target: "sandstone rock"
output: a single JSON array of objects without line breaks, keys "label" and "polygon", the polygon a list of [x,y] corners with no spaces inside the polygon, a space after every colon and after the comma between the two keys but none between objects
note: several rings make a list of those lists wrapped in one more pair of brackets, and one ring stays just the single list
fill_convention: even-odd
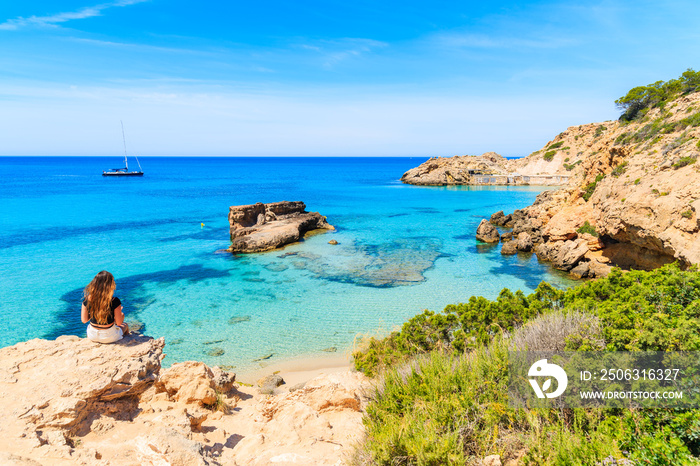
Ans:
[{"label": "sandstone rock", "polygon": [[480,223],[478,227],[476,232],[476,236],[477,240],[488,243],[495,243],[499,242],[500,236],[497,228],[484,219]]},{"label": "sandstone rock", "polygon": [[517,242],[515,241],[507,241],[502,244],[501,250],[501,254],[504,255],[512,255],[517,253]]},{"label": "sandstone rock", "polygon": [[142,464],[150,464],[180,466],[207,466],[215,464],[204,449],[202,444],[191,440],[187,438],[182,434],[171,428],[164,428],[155,430],[147,436],[140,436],[135,439],[134,442],[140,457]]},{"label": "sandstone rock", "polygon": [[229,406],[237,404],[235,413],[210,410],[199,405],[213,384],[218,391],[233,385],[234,376],[217,368],[210,369],[200,363],[180,363],[161,371],[160,364],[164,342],[141,336],[130,336],[116,344],[101,345],[75,337],[62,337],[54,341],[33,340],[0,350],[0,385],[3,395],[0,413],[3,417],[0,441],[0,463],[31,466],[35,464],[204,465],[235,464],[266,464],[285,458],[304,458],[304,464],[333,465],[348,457],[364,434],[362,415],[370,382],[361,374],[348,371],[323,376],[299,386],[293,393],[264,398],[254,394],[237,391],[233,397],[224,400]]},{"label": "sandstone rock", "polygon": [[216,403],[216,395],[214,377],[212,370],[207,367],[204,363],[189,361],[187,362],[174,364],[169,368],[163,371],[158,380],[157,387],[159,390],[167,392],[173,400],[187,404],[210,405]]},{"label": "sandstone rock", "polygon": [[7,466],[42,466],[41,463],[25,457],[20,456],[5,452],[0,452],[0,464]]},{"label": "sandstone rock", "polygon": [[599,237],[595,237],[588,233],[585,233],[578,236],[587,241],[588,249],[591,251],[597,251],[601,250],[606,246],[603,242]]},{"label": "sandstone rock", "polygon": [[331,240],[327,243],[333,245],[337,245],[339,244],[337,240]]},{"label": "sandstone rock", "polygon": [[258,413],[255,431],[251,432],[240,440],[232,452],[221,457],[222,464],[250,464],[251,458],[255,458],[255,464],[290,464],[285,461],[311,465],[328,465],[343,464],[339,454],[344,449],[349,456],[354,446],[365,437],[362,425],[363,407],[367,401],[365,393],[369,392],[371,386],[369,380],[357,371],[323,375],[310,381],[303,387],[292,392],[263,398],[257,404]]},{"label": "sandstone rock", "polygon": [[512,240],[513,238],[513,233],[511,232],[504,232],[504,233],[500,235],[500,239],[502,242],[506,242]]},{"label": "sandstone rock", "polygon": [[[406,172],[401,179],[404,183],[420,185],[469,185],[498,184],[527,185],[531,184],[542,185],[561,185],[567,183],[570,173],[565,168],[564,156],[560,153],[552,160],[544,160],[542,154],[535,153],[521,159],[513,160],[508,160],[493,152],[489,152],[478,156],[461,156],[432,158],[420,165]],[[579,155],[572,155],[568,158],[573,164],[579,161]]]},{"label": "sandstone rock", "polygon": [[488,221],[494,225],[501,226],[505,226],[508,220],[506,216],[502,210],[491,215],[490,220]]},{"label": "sandstone rock", "polygon": [[259,387],[259,392],[262,394],[274,394],[274,389],[285,383],[282,377],[277,374],[273,374],[264,377],[260,379],[257,383]]},{"label": "sandstone rock", "polygon": [[577,241],[564,241],[562,247],[558,254],[553,261],[556,268],[567,271],[571,270],[585,255],[588,251],[588,247],[586,242],[582,240]]},{"label": "sandstone rock", "polygon": [[222,370],[219,366],[215,366],[211,368],[215,389],[222,393],[229,393],[233,389],[236,378],[236,374],[232,372]]},{"label": "sandstone rock", "polygon": [[[700,165],[696,163],[680,166],[679,161],[684,157],[693,158],[698,150],[690,143],[670,149],[679,139],[700,138],[700,128],[694,128],[681,136],[681,129],[649,141],[643,150],[634,150],[632,146],[619,140],[624,133],[633,134],[640,131],[646,123],[637,120],[623,126],[616,121],[570,127],[544,148],[557,141],[567,148],[568,168],[572,175],[569,187],[540,193],[530,207],[512,213],[514,236],[524,231],[530,233],[534,244],[540,242],[526,222],[542,221],[543,227],[539,229],[542,243],[563,243],[585,237],[590,252],[601,251],[613,267],[652,269],[676,260],[684,266],[700,263],[700,222],[696,214],[700,208]],[[667,114],[661,115],[661,109],[652,109],[648,117],[652,119],[662,117],[669,124],[687,117],[688,109],[700,107],[700,93],[692,93],[671,103]],[[558,246],[535,247],[540,259],[557,256]],[[595,227],[599,238],[580,235],[577,230],[587,221]],[[610,267],[591,266],[591,275],[598,269],[603,273]],[[582,197],[584,192],[591,196],[587,200]],[[522,161],[532,167],[535,163]]]},{"label": "sandstone rock", "polygon": [[483,460],[483,465],[486,466],[501,466],[502,464],[501,459],[499,455],[488,455],[490,456],[486,456]]},{"label": "sandstone rock", "polygon": [[522,232],[518,234],[516,246],[519,251],[528,252],[533,248],[533,242],[530,234],[526,232]]},{"label": "sandstone rock", "polygon": [[448,158],[432,158],[420,165],[404,173],[401,179],[404,183],[419,185],[454,185],[469,184],[471,179],[471,173],[478,172],[503,174],[507,172],[508,160],[495,153],[491,152],[476,156],[459,156]]},{"label": "sandstone rock", "polygon": [[606,264],[601,263],[597,261],[591,261],[587,264],[589,264],[588,276],[591,278],[595,278],[606,277],[611,271],[612,267]]},{"label": "sandstone rock", "polygon": [[61,430],[72,432],[79,431],[94,413],[109,410],[109,406],[119,406],[125,411],[123,415],[129,416],[129,410],[133,408],[130,401],[148,388],[157,379],[164,341],[141,336],[127,336],[117,344],[103,345],[73,336],[63,336],[53,341],[35,339],[9,347],[0,349],[0,372],[3,376],[0,385],[4,400],[0,407],[0,414],[5,421],[16,426],[29,425],[36,430]]},{"label": "sandstone rock", "polygon": [[570,274],[579,279],[588,277],[589,271],[589,267],[590,263],[588,262],[581,262],[577,265],[572,269],[571,268]]},{"label": "sandstone rock", "polygon": [[305,203],[284,201],[270,204],[257,203],[252,205],[231,206],[229,214],[231,245],[228,250],[235,253],[261,252],[271,250],[293,242],[299,241],[306,232],[319,229],[333,230],[335,228],[328,224],[325,217],[316,212],[305,212]]}]

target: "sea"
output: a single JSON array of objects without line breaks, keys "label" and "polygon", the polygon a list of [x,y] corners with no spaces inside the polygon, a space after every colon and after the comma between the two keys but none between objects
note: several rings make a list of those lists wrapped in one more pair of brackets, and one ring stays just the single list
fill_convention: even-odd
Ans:
[{"label": "sea", "polygon": [[[367,337],[385,335],[425,308],[439,313],[447,304],[465,302],[473,295],[494,299],[504,287],[531,292],[542,280],[563,288],[573,284],[566,276],[528,254],[501,256],[499,246],[479,244],[474,236],[478,223],[500,209],[508,213],[531,204],[543,187],[419,187],[400,183],[401,174],[427,160],[423,158],[215,157],[141,157],[144,177],[102,177],[102,170],[120,165],[121,159],[98,157],[0,157],[0,347],[35,338],[54,339],[62,335],[86,336],[85,325],[80,322],[81,291],[101,269],[114,273],[127,321],[149,335],[166,339],[164,366],[192,359],[242,372],[253,371],[266,364],[301,358],[347,355]],[[337,230],[309,235],[302,241],[264,254],[234,255],[225,251],[229,244],[228,206],[281,200],[306,202],[307,210],[321,212]]]}]

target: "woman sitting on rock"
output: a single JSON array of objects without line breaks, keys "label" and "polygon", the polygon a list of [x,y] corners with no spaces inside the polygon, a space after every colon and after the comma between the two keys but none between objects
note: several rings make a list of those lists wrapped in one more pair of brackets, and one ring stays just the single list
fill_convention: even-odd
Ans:
[{"label": "woman sitting on rock", "polygon": [[87,336],[90,340],[101,343],[111,343],[121,340],[123,336],[129,333],[128,325],[124,321],[124,316],[120,299],[113,296],[116,286],[113,275],[106,271],[100,271],[93,279],[84,290],[84,297],[81,309],[81,319],[83,323],[89,322],[87,329]]}]

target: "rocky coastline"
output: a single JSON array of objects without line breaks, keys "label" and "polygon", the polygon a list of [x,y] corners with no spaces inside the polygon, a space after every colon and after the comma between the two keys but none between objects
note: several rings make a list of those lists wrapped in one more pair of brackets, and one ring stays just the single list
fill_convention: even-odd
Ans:
[{"label": "rocky coastline", "polygon": [[235,374],[194,361],[175,364],[168,368],[161,368],[165,340],[132,334],[115,344],[103,345],[74,336],[63,336],[53,341],[36,339],[0,349],[0,388],[4,396],[0,411],[4,422],[0,429],[0,463],[19,465],[171,465],[175,466],[237,464],[336,464],[349,456],[364,434],[362,419],[369,383],[363,375],[348,370],[321,375],[271,397],[262,379],[258,388],[237,383]]},{"label": "rocky coastline", "polygon": [[544,161],[534,155],[519,159],[507,159],[494,152],[488,152],[478,156],[472,156],[434,157],[403,174],[401,181],[407,184],[430,186],[469,185],[526,185],[563,186],[568,184],[571,177],[570,166],[578,162],[577,156],[565,159],[572,164],[564,163],[564,157],[552,155],[550,160]]},{"label": "rocky coastline", "polygon": [[[692,113],[700,106],[700,93],[693,93],[677,99],[663,108],[654,108],[640,121],[625,122],[613,121],[570,127],[529,158],[540,157],[554,146],[567,153],[575,153],[579,156],[573,168],[569,186],[540,193],[532,205],[508,214],[497,212],[478,226],[477,239],[486,242],[503,242],[501,253],[533,252],[541,259],[580,278],[605,276],[613,266],[629,269],[649,270],[677,261],[683,268],[700,263],[700,166],[696,161],[700,155],[700,118]],[[507,231],[500,235],[497,226]]]},{"label": "rocky coastline", "polygon": [[284,201],[267,204],[259,203],[248,205],[231,206],[228,217],[230,226],[230,232],[231,244],[227,251],[234,253],[249,253],[269,251],[300,240],[307,232],[315,230],[335,230],[333,226],[327,223],[326,218],[317,212],[306,212],[306,205],[302,202],[293,202]]}]

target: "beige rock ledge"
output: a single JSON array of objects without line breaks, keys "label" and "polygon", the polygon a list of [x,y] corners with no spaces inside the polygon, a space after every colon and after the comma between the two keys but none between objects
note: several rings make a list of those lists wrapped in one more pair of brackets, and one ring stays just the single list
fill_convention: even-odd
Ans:
[{"label": "beige rock ledge", "polygon": [[363,375],[348,370],[322,374],[295,391],[272,396],[257,394],[253,388],[236,387],[234,374],[191,361],[161,369],[164,340],[137,335],[127,337],[115,344],[103,345],[73,336],[65,336],[52,341],[36,339],[0,349],[0,389],[2,393],[0,435],[0,463],[28,465],[195,465],[338,464],[350,456],[355,443],[363,438],[362,416],[370,383]]},{"label": "beige rock ledge", "polygon": [[335,230],[333,226],[328,224],[325,217],[316,212],[305,212],[306,206],[303,202],[293,202],[283,201],[269,204],[258,203],[250,205],[230,206],[229,216],[231,245],[227,251],[235,253],[245,253],[269,251],[300,240],[309,231],[322,229],[329,230]]}]

